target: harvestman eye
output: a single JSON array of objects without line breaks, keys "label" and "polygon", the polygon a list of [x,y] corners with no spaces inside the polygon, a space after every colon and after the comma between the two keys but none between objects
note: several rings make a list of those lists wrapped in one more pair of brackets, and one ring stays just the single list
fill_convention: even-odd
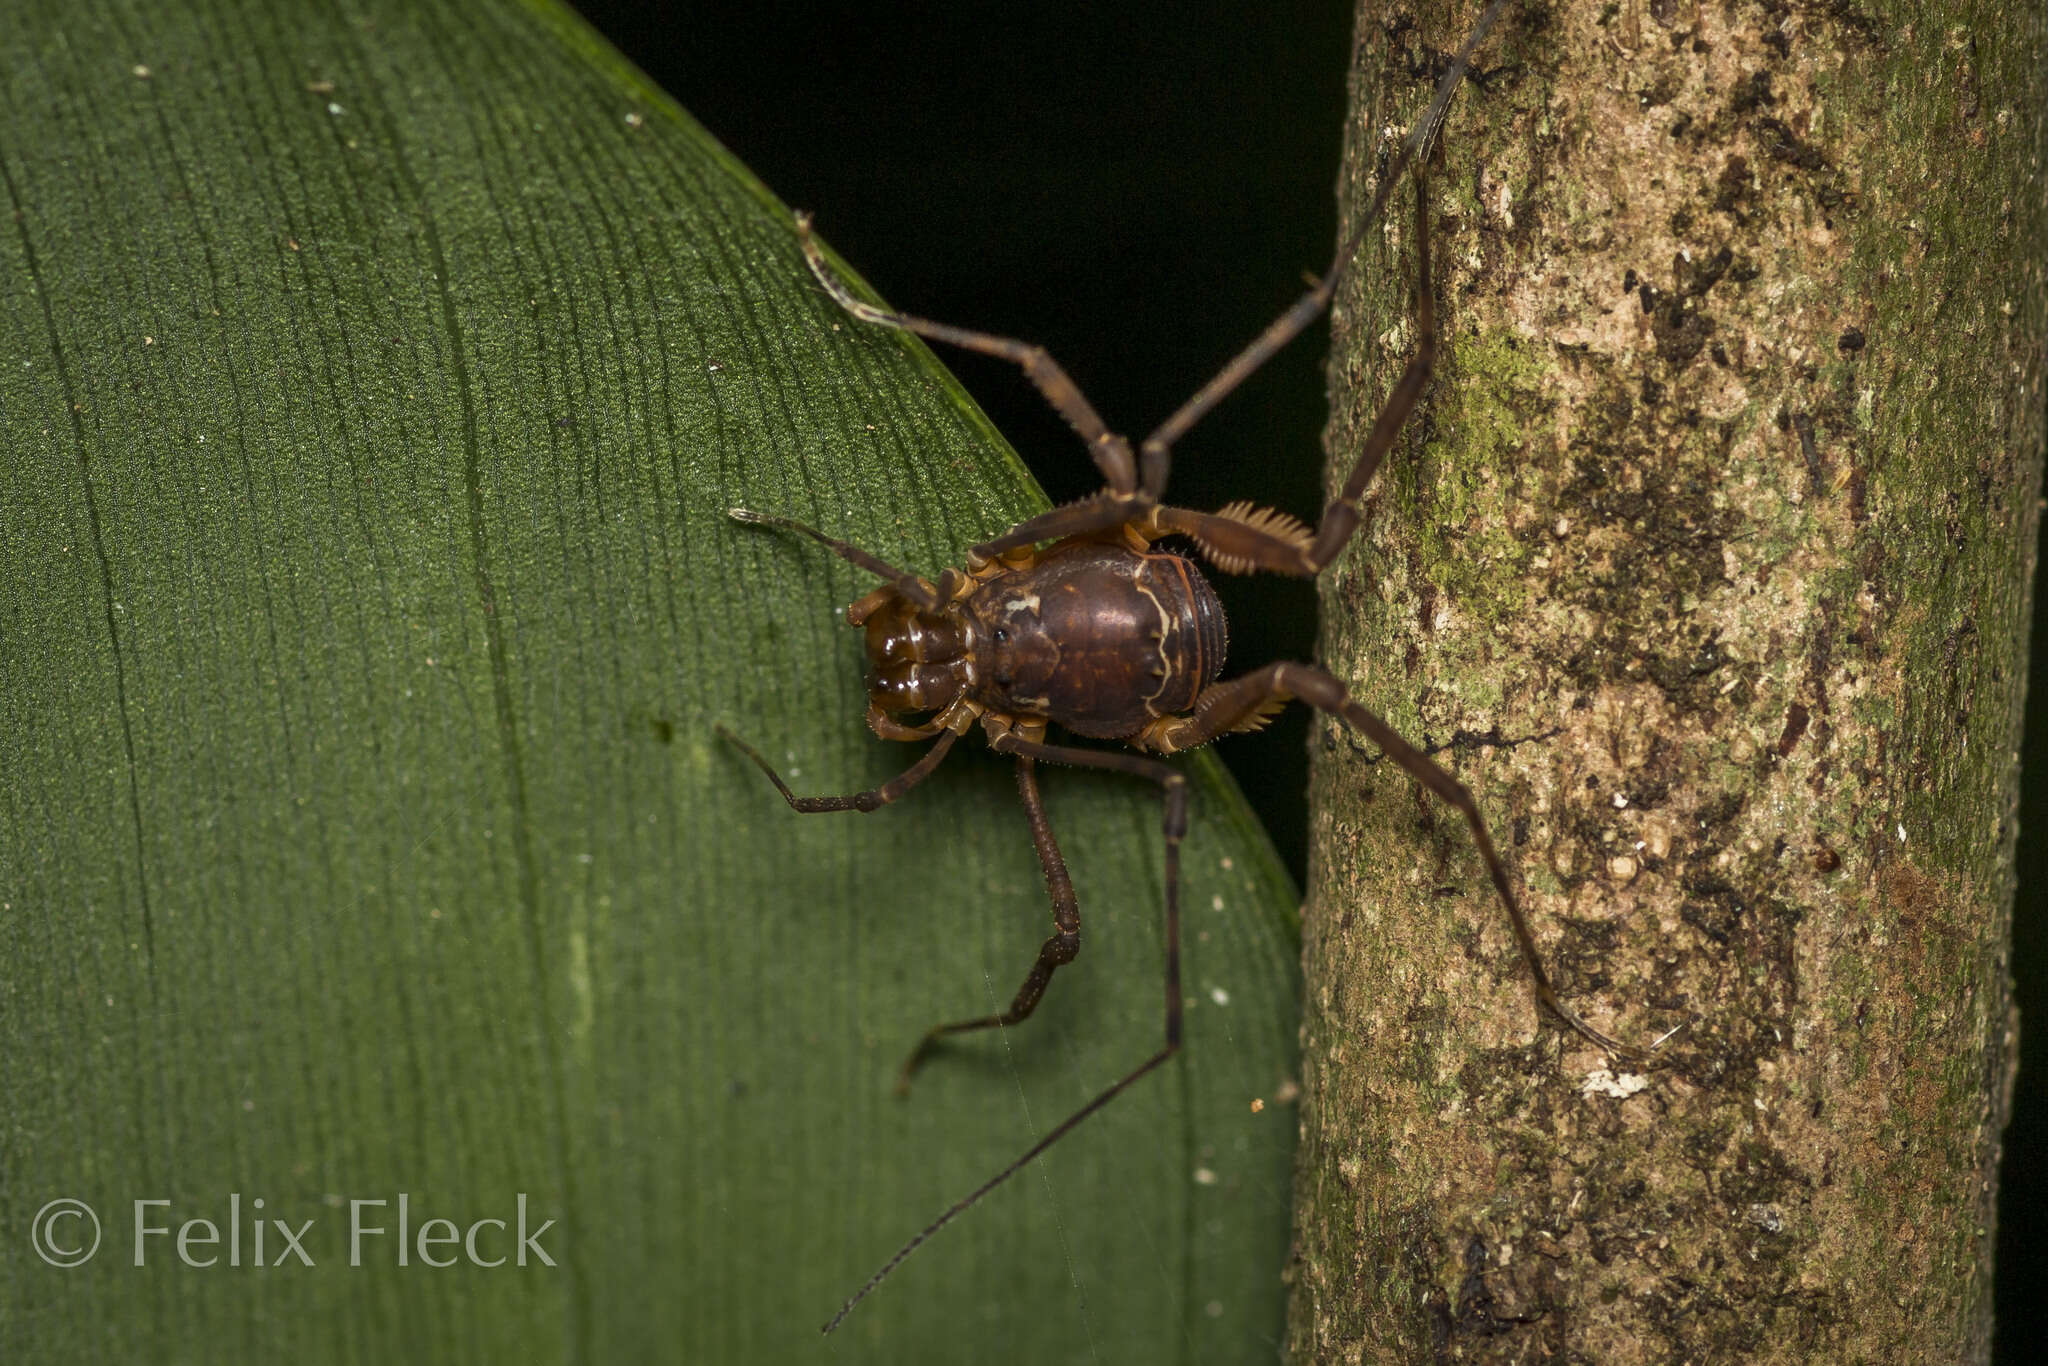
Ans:
[{"label": "harvestman eye", "polygon": [[[1182,1043],[1178,850],[1187,826],[1186,779],[1160,757],[1260,727],[1293,699],[1342,719],[1466,820],[1541,1002],[1563,1024],[1613,1054],[1640,1058],[1646,1051],[1613,1039],[1566,1006],[1554,989],[1484,818],[1466,786],[1350,696],[1343,682],[1311,664],[1281,662],[1220,682],[1227,632],[1221,604],[1192,559],[1153,548],[1165,536],[1184,536],[1220,571],[1315,576],[1340,554],[1358,525],[1360,499],[1430,381],[1437,345],[1430,262],[1430,211],[1424,171],[1453,92],[1506,0],[1493,0],[1390,164],[1366,213],[1318,283],[1136,447],[1109,429],[1080,390],[1043,349],[1020,341],[881,310],[855,298],[825,264],[802,213],[795,223],[810,268],[831,297],[854,317],[1013,362],[1085,441],[1107,486],[1095,496],[1032,518],[969,551],[965,569],[944,570],[936,584],[796,521],[738,508],[732,518],[807,535],[884,583],[847,609],[849,624],[865,628],[871,672],[867,722],[884,739],[934,742],[909,769],[876,789],[841,796],[795,796],[758,751],[720,726],[720,732],[760,767],[797,812],[870,811],[899,799],[932,773],[960,736],[979,724],[992,751],[1016,757],[1018,790],[1051,894],[1054,925],[1007,1011],[935,1025],[913,1048],[897,1075],[901,1093],[934,1046],[948,1036],[1021,1023],[1033,1013],[1055,971],[1080,952],[1079,904],[1038,791],[1040,761],[1123,773],[1155,783],[1162,793],[1166,959],[1164,1041],[1156,1051],[919,1232],[854,1293],[823,1330],[829,1332],[918,1246],[1176,1052]],[[1163,503],[1173,445],[1243,380],[1326,309],[1341,274],[1403,175],[1414,168],[1417,346],[1370,430],[1348,478],[1313,530],[1285,513],[1239,501],[1208,513]],[[1011,626],[990,629],[992,644],[1039,640],[1058,665],[1029,700],[1007,696],[1013,679],[977,656],[969,623],[1002,613]],[[1122,742],[1131,752],[1047,741],[1050,725],[1085,739]],[[926,658],[922,641],[970,641],[966,651],[936,662]]]}]

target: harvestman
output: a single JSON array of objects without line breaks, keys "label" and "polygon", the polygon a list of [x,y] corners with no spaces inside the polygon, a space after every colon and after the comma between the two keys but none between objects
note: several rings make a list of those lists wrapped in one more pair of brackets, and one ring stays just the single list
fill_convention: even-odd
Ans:
[{"label": "harvestman", "polygon": [[[1493,0],[1388,168],[1372,204],[1320,282],[1137,447],[1109,429],[1068,375],[1038,346],[878,309],[854,297],[824,262],[802,213],[795,222],[810,268],[835,301],[854,317],[1013,362],[1085,441],[1108,486],[1097,495],[1027,520],[969,552],[965,569],[947,568],[932,582],[793,520],[733,508],[740,521],[801,532],[884,582],[847,608],[847,621],[866,631],[868,724],[882,739],[935,742],[911,768],[877,788],[845,796],[797,797],[755,748],[719,729],[760,767],[797,812],[871,811],[899,799],[933,772],[960,736],[979,723],[992,751],[1016,757],[1019,794],[1052,897],[1054,927],[1007,1011],[938,1025],[921,1038],[898,1074],[900,1092],[935,1043],[951,1034],[1017,1024],[1032,1015],[1054,972],[1079,954],[1080,920],[1073,886],[1041,801],[1035,768],[1042,761],[1116,771],[1158,783],[1164,800],[1165,1038],[1158,1050],[917,1234],[869,1279],[825,1326],[826,1333],[930,1236],[1180,1049],[1182,1033],[1177,855],[1187,824],[1185,778],[1159,757],[1262,726],[1291,699],[1342,718],[1464,817],[1507,915],[1539,1000],[1569,1027],[1612,1053],[1638,1055],[1564,1006],[1549,978],[1484,819],[1467,788],[1354,699],[1339,680],[1314,665],[1279,663],[1221,682],[1226,632],[1223,608],[1191,560],[1153,547],[1162,537],[1184,536],[1220,570],[1314,576],[1338,556],[1359,524],[1359,500],[1430,379],[1436,348],[1424,164],[1469,58],[1506,2]],[[1324,310],[1346,265],[1409,166],[1416,168],[1417,347],[1377,417],[1346,483],[1313,530],[1285,513],[1237,501],[1212,514],[1163,504],[1172,445],[1243,380]],[[1051,722],[1080,737],[1123,741],[1138,754],[1046,742]]]}]

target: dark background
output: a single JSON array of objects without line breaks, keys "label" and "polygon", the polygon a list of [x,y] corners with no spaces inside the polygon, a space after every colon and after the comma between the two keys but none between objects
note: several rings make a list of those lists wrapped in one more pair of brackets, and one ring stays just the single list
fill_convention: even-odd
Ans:
[{"label": "dark background", "polygon": [[[1301,292],[1301,272],[1323,270],[1333,242],[1335,184],[1352,32],[1344,0],[1185,1],[1170,8],[1077,4],[940,5],[638,4],[582,0],[577,8],[790,204],[815,211],[819,230],[895,306],[1045,344],[1116,429],[1142,436]],[[1245,496],[1312,520],[1319,507],[1325,335],[1320,328],[1279,356],[1178,447],[1173,501],[1204,508]],[[1999,1362],[2015,1362],[2048,1321],[2037,1294],[2048,1259],[2037,1215],[2048,1190],[2048,1114],[2040,1031],[2029,1027],[2003,1177],[1998,1254]],[[1011,367],[949,349],[943,355],[1058,503],[1094,491],[1099,482],[1085,451]],[[1262,735],[1230,738],[1220,749],[1300,882],[1305,857],[1306,719],[1298,707]],[[2044,937],[2040,903],[2048,877],[2048,741],[2036,704],[2024,746],[2015,973],[2027,1022],[2043,1018]],[[1232,669],[1314,652],[1315,592],[1302,582],[1216,578],[1232,620]],[[2037,598],[2034,678],[2048,667]]]}]

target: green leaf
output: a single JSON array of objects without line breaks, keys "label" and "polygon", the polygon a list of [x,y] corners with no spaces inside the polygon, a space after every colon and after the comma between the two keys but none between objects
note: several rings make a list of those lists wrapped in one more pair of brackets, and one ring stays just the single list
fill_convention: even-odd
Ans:
[{"label": "green leaf", "polygon": [[[846,319],[808,278],[782,206],[577,20],[550,4],[162,5],[107,1],[15,13],[0,78],[0,450],[0,1341],[9,1360],[804,1361],[1242,1361],[1277,1355],[1294,1115],[1278,1098],[1294,1064],[1293,892],[1215,761],[1198,755],[1186,882],[1188,1048],[914,1256],[822,1349],[816,1328],[898,1243],[1158,1045],[1163,954],[1159,801],[1142,783],[1055,769],[1044,785],[1081,894],[1085,947],[1027,1026],[947,1047],[904,1103],[889,1094],[902,1053],[927,1025],[1006,1004],[1049,926],[1045,894],[1006,764],[966,744],[921,791],[879,814],[797,817],[711,727],[729,722],[807,792],[868,787],[915,757],[861,725],[860,644],[838,613],[867,583],[810,542],[729,522],[730,505],[790,513],[927,573],[1043,502],[1016,459],[921,345]],[[520,1199],[549,1265],[478,1267],[446,1233],[473,1228],[478,1259],[513,1255]],[[37,1219],[57,1199],[85,1200],[100,1220],[97,1255],[61,1270],[35,1250],[84,1246],[84,1218]]]}]

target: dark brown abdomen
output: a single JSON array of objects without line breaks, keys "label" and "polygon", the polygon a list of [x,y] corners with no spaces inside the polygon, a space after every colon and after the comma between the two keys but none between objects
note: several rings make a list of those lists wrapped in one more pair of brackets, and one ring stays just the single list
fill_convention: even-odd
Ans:
[{"label": "dark brown abdomen", "polygon": [[1156,717],[1186,711],[1200,691],[1221,672],[1227,647],[1227,627],[1219,600],[1191,560],[1165,552],[1140,553],[1118,545],[1084,543],[1058,549],[1034,567],[993,579],[976,592],[967,606],[980,625],[980,651],[987,664],[977,696],[991,707],[1019,714],[1043,716],[1082,736],[1125,739]]}]

